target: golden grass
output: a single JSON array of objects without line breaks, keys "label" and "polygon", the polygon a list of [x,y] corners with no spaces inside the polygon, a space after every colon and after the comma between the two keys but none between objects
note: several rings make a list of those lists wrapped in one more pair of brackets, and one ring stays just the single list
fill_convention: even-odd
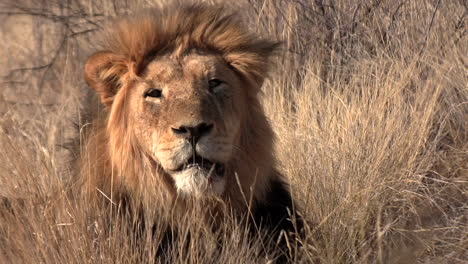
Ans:
[{"label": "golden grass", "polygon": [[[467,5],[462,1],[435,1],[429,0],[407,1],[262,1],[239,1],[249,13],[251,24],[262,32],[284,40],[284,51],[264,88],[263,102],[277,135],[277,155],[283,171],[291,181],[293,195],[308,222],[304,239],[290,242],[290,246],[299,249],[291,261],[305,263],[462,263],[468,261],[468,111],[466,15]],[[104,218],[105,211],[90,210],[94,205],[68,198],[63,180],[70,177],[62,150],[57,146],[64,142],[63,131],[73,110],[69,103],[79,101],[74,97],[82,81],[74,86],[68,81],[62,81],[63,103],[49,108],[32,104],[25,107],[9,104],[7,112],[0,116],[0,196],[9,198],[0,204],[0,263],[153,263],[159,237],[129,235],[125,219],[113,218],[110,226]],[[179,234],[183,238],[189,231],[192,235],[189,248],[179,241],[164,261],[171,263],[262,263],[272,259],[262,254],[264,246],[260,238],[250,242],[241,223],[227,218],[219,233],[214,234],[203,229],[195,213],[180,221],[188,228]],[[97,14],[108,5],[98,6],[89,1],[72,1],[68,11],[85,10],[80,15]],[[72,52],[89,42],[86,38],[72,39],[63,60],[73,58]],[[80,64],[76,63],[56,72],[66,80],[70,80],[70,71],[81,72]],[[31,11],[35,3],[21,3],[23,10]],[[4,82],[1,89],[14,89],[13,83]]]}]

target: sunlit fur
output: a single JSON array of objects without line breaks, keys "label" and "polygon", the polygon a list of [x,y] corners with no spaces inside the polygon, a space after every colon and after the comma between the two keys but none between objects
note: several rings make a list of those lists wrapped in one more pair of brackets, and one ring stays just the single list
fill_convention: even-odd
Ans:
[{"label": "sunlit fur", "polygon": [[[238,20],[236,14],[231,14],[221,7],[201,4],[195,4],[155,9],[116,21],[107,30],[103,49],[89,58],[85,68],[85,77],[88,84],[100,95],[102,103],[108,107],[104,117],[95,121],[94,131],[88,136],[86,149],[82,159],[82,170],[91,191],[98,189],[112,199],[123,193],[149,202],[159,197],[165,201],[160,206],[167,206],[181,194],[193,192],[194,196],[203,196],[207,185],[201,171],[193,169],[175,173],[169,171],[188,156],[187,145],[171,133],[170,128],[194,112],[196,116],[186,122],[211,118],[215,123],[215,132],[197,147],[198,151],[226,163],[226,177],[206,191],[206,195],[213,195],[231,208],[245,212],[248,203],[252,210],[258,203],[264,203],[272,181],[284,182],[274,168],[273,145],[273,133],[258,98],[259,92],[269,67],[269,59],[278,47],[277,42],[262,38],[251,33]],[[201,92],[198,78],[213,68],[227,79],[233,94],[229,105],[221,111],[206,112],[204,103],[210,95]],[[165,108],[156,116],[145,107],[140,94],[149,78],[157,78],[159,84],[167,84],[171,98],[187,97],[178,104]],[[194,77],[175,77],[166,82],[160,69],[171,69],[177,72],[192,72]],[[182,67],[170,65],[178,61]]]}]

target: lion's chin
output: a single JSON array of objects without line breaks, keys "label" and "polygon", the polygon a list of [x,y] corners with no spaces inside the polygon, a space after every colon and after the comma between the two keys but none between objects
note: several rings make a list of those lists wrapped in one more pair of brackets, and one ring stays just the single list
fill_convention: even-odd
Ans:
[{"label": "lion's chin", "polygon": [[197,197],[208,196],[220,196],[224,193],[226,181],[224,175],[218,175],[215,171],[211,170],[198,166],[191,166],[179,171],[171,173],[175,183],[178,193],[185,196]]}]

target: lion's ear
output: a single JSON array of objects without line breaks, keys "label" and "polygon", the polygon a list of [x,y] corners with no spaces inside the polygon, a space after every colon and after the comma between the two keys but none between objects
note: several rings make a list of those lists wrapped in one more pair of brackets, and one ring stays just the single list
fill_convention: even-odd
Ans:
[{"label": "lion's ear", "polygon": [[85,79],[89,86],[95,90],[100,95],[102,104],[111,107],[113,100],[121,85],[121,77],[129,70],[123,58],[120,56],[110,52],[97,52],[88,58],[85,67]]},{"label": "lion's ear", "polygon": [[258,92],[262,86],[264,81],[268,74],[272,63],[272,58],[278,51],[281,43],[267,40],[260,40],[255,43],[253,43],[241,50],[228,53],[225,57],[228,63],[246,78],[253,86],[255,92]]}]

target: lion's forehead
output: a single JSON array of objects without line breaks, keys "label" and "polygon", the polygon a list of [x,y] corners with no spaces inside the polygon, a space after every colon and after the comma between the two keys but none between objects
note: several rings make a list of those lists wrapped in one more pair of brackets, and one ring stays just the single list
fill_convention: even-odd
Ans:
[{"label": "lion's forehead", "polygon": [[192,55],[187,57],[183,60],[184,66],[184,71],[188,74],[192,74],[196,73],[201,74],[205,74],[213,73],[220,68],[221,64],[221,62],[215,56],[209,55],[202,55],[194,54]]},{"label": "lion's forehead", "polygon": [[144,72],[144,78],[163,83],[169,83],[175,81],[201,79],[211,74],[215,74],[222,66],[219,60],[215,56],[192,54],[180,59],[181,58],[165,57],[158,57],[152,60],[147,66]]},{"label": "lion's forehead", "polygon": [[155,81],[165,83],[170,82],[174,80],[178,80],[183,79],[183,71],[182,66],[178,64],[172,60],[168,59],[156,59],[149,63],[145,71],[144,78]]}]

